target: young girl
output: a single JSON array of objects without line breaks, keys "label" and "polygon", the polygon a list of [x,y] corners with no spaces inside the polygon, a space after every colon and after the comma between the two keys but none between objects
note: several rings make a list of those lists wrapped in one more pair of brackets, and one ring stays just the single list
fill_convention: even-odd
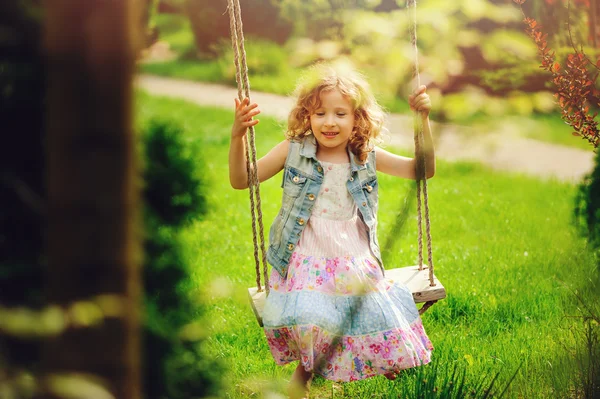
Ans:
[{"label": "young girl", "polygon": [[[273,269],[269,283],[271,290],[265,305],[263,317],[264,328],[273,358],[280,365],[299,360],[290,385],[290,397],[307,397],[313,373],[334,381],[358,380],[381,374],[392,380],[400,370],[428,363],[433,348],[424,330],[410,291],[402,284],[385,279],[377,235],[378,184],[376,171],[415,180],[415,159],[398,156],[375,146],[384,122],[384,114],[363,78],[353,71],[340,72],[328,65],[314,68],[312,76],[297,87],[297,101],[289,116],[287,138],[257,162],[259,181],[265,181],[284,169],[282,206],[270,230],[267,258]],[[260,113],[257,104],[236,100],[229,159],[231,185],[237,189],[247,188],[244,139],[248,128],[259,123],[253,117]],[[435,161],[428,116],[432,105],[424,85],[409,96],[410,108],[418,111],[423,120],[427,178],[435,173]]]}]

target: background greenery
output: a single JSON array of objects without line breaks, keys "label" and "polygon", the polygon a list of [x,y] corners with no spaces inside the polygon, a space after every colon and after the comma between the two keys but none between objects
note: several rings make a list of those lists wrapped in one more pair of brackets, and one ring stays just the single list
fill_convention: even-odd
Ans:
[{"label": "background greenery", "polygon": [[[540,69],[535,44],[525,33],[520,9],[512,1],[489,0],[463,0],[452,2],[440,0],[419,1],[417,13],[419,56],[422,83],[426,84],[435,105],[432,116],[433,120],[472,125],[482,132],[495,131],[510,115],[514,120],[510,133],[553,143],[589,149],[587,141],[571,139],[569,128],[563,123],[555,105],[548,74]],[[298,78],[305,67],[319,61],[348,60],[368,77],[378,99],[390,112],[408,112],[406,97],[413,87],[412,70],[414,55],[409,42],[410,12],[403,1],[366,1],[348,0],[332,2],[287,0],[241,2],[250,77],[252,89],[286,95],[292,92]],[[172,51],[168,57],[147,58],[141,66],[143,72],[187,79],[235,85],[235,72],[229,34],[226,1],[180,0],[163,0],[154,19],[162,43],[167,43]],[[573,51],[566,28],[566,5],[559,1],[531,0],[523,4],[527,15],[538,19],[550,34],[549,42],[560,60]],[[598,53],[590,45],[588,34],[589,8],[583,1],[575,0],[570,5],[571,37],[593,58]],[[292,30],[281,32],[276,27],[286,23]],[[266,34],[264,15],[270,16],[267,25],[273,28]],[[210,14],[209,22],[203,20]]]}]

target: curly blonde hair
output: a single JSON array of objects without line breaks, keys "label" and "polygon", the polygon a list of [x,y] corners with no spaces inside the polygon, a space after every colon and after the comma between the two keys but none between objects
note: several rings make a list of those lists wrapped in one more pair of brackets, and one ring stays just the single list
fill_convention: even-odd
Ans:
[{"label": "curly blonde hair", "polygon": [[362,75],[350,68],[335,67],[328,64],[318,64],[310,69],[306,75],[301,79],[295,91],[296,102],[288,117],[288,125],[286,136],[289,140],[300,139],[312,134],[310,118],[311,114],[321,106],[320,93],[336,89],[349,100],[353,108],[355,122],[353,131],[348,143],[349,148],[359,163],[364,163],[376,144],[380,142],[379,136],[384,127],[385,113],[372,94],[369,85]]}]

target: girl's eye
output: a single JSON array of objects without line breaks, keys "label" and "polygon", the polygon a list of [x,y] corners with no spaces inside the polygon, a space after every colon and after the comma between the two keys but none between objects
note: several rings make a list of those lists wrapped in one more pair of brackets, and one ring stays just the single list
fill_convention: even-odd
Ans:
[{"label": "girl's eye", "polygon": [[322,112],[318,112],[314,114],[318,116],[322,116],[325,114]]},{"label": "girl's eye", "polygon": [[346,115],[345,113],[337,113],[337,117],[338,116],[342,117]]}]

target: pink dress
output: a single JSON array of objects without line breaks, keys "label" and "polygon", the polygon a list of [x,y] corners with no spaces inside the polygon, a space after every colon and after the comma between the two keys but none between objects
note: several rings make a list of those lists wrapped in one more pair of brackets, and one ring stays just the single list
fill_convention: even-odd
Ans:
[{"label": "pink dress", "polygon": [[425,332],[411,294],[405,286],[385,278],[375,257],[371,254],[366,228],[359,216],[354,202],[345,185],[350,175],[350,164],[334,164],[321,162],[324,169],[324,179],[309,220],[291,257],[286,279],[273,269],[269,282],[271,292],[266,302],[263,317],[264,327],[270,349],[275,361],[280,365],[299,360],[307,371],[313,372],[333,381],[353,381],[429,363],[433,347]]}]

